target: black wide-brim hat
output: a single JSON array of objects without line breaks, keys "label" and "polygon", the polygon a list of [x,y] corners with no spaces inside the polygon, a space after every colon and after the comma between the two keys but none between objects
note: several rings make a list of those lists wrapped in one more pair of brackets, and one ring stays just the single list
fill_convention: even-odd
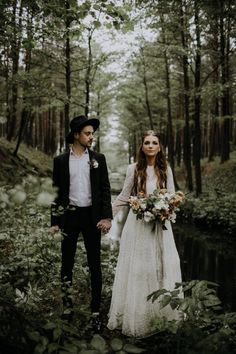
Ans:
[{"label": "black wide-brim hat", "polygon": [[90,119],[83,115],[81,115],[72,119],[70,123],[70,131],[66,138],[66,143],[69,144],[73,144],[74,140],[74,133],[81,131],[83,127],[90,125],[93,126],[95,132],[98,128],[100,123],[99,119],[93,118]]}]

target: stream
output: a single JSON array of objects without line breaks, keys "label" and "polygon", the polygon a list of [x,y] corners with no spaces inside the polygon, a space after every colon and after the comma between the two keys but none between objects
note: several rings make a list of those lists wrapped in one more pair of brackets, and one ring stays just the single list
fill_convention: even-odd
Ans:
[{"label": "stream", "polygon": [[192,225],[187,225],[176,222],[178,223],[173,225],[173,229],[176,245],[180,258],[183,281],[187,281],[195,279],[213,281],[219,285],[217,295],[222,302],[222,306],[225,311],[236,311],[236,240],[225,234],[208,231],[203,231]]}]

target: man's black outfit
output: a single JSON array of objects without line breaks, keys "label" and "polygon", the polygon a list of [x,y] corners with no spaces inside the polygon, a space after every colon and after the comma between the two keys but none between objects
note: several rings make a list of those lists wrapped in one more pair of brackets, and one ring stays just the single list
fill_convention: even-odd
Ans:
[{"label": "man's black outfit", "polygon": [[70,151],[54,158],[53,177],[53,183],[57,190],[58,195],[52,208],[51,223],[52,226],[57,225],[62,229],[65,234],[62,244],[62,260],[61,277],[62,281],[67,281],[72,282],[72,278],[78,233],[82,233],[87,254],[88,265],[90,270],[92,294],[91,307],[92,312],[99,312],[101,297],[102,280],[100,256],[101,232],[96,225],[102,219],[112,219],[112,215],[110,187],[106,162],[105,157],[103,154],[88,150],[90,163],[90,176],[92,205],[88,207],[83,207],[71,206],[69,200],[70,175],[69,170],[69,161]]}]

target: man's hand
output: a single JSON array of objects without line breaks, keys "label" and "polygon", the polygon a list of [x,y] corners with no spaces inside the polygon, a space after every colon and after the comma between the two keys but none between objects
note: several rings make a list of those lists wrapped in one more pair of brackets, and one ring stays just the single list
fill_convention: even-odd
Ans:
[{"label": "man's hand", "polygon": [[104,233],[108,233],[111,227],[111,220],[109,219],[104,219],[100,220],[97,224],[97,227]]},{"label": "man's hand", "polygon": [[51,226],[49,230],[50,233],[54,235],[55,233],[59,232],[60,229],[58,225],[53,225],[55,226]]}]

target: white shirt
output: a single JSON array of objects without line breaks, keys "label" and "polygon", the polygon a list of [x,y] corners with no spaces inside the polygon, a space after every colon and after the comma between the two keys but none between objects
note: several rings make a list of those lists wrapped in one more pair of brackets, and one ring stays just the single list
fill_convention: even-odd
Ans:
[{"label": "white shirt", "polygon": [[69,196],[70,204],[75,206],[84,207],[91,206],[92,204],[91,192],[90,173],[89,154],[87,148],[84,153],[80,156],[75,154],[71,148],[70,152],[69,163],[70,181]]}]

